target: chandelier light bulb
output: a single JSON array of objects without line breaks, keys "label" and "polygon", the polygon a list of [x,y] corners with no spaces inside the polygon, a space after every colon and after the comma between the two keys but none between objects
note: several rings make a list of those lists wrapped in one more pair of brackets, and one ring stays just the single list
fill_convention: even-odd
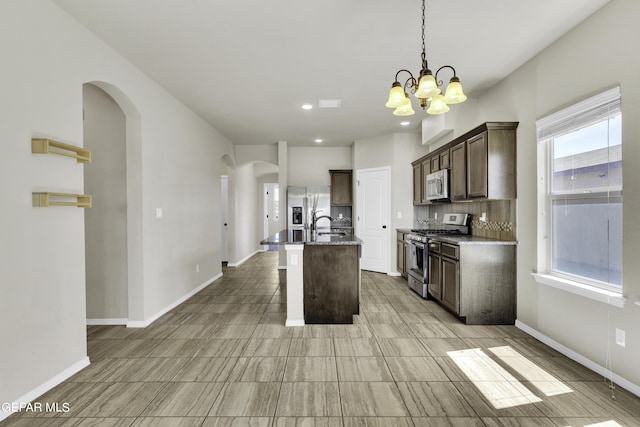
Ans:
[{"label": "chandelier light bulb", "polygon": [[467,98],[463,91],[462,85],[457,77],[452,77],[449,84],[446,89],[444,97],[444,101],[448,104],[455,104],[459,103],[464,102]]},{"label": "chandelier light bulb", "polygon": [[403,88],[400,83],[396,81],[393,84],[391,89],[389,93],[389,97],[385,105],[386,107],[391,108],[397,108],[402,105],[406,102],[406,94]]},{"label": "chandelier light bulb", "polygon": [[412,107],[411,103],[408,97],[407,98],[407,102],[404,104],[396,108],[393,112],[394,115],[399,116],[409,116],[415,114],[415,112]]},{"label": "chandelier light bulb", "polygon": [[436,82],[430,70],[427,70],[427,72],[421,76],[418,85],[415,95],[418,98],[430,98],[435,96],[441,93],[441,91],[438,87]]},{"label": "chandelier light bulb", "polygon": [[436,115],[445,113],[449,111],[450,109],[447,104],[444,100],[444,95],[440,94],[432,98],[429,108],[427,109],[427,113]]}]

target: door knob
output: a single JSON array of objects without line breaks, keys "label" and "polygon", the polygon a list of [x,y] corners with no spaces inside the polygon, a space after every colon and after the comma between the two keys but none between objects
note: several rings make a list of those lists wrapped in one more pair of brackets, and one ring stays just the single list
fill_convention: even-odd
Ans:
[{"label": "door knob", "polygon": [[227,223],[224,223],[224,226],[227,226]]}]

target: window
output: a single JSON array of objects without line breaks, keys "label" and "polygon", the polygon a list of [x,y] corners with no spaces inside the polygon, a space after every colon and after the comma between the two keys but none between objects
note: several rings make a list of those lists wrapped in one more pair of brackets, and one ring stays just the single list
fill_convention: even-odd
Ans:
[{"label": "window", "polygon": [[617,87],[544,118],[536,122],[540,155],[539,168],[541,182],[539,204],[544,220],[541,227],[542,260],[539,260],[539,272],[585,285],[621,292],[622,280],[622,150],[620,96],[620,88]]}]

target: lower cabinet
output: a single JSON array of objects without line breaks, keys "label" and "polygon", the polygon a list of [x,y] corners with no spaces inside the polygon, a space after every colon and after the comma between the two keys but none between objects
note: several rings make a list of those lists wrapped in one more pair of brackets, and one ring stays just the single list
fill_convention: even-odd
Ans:
[{"label": "lower cabinet", "polygon": [[515,265],[516,246],[509,244],[469,244],[457,245],[429,240],[429,290],[431,297],[468,324],[514,324],[516,311]]},{"label": "lower cabinet", "polygon": [[406,233],[401,231],[397,231],[397,270],[403,278],[408,278],[409,265],[409,256],[410,258],[409,249],[410,251],[409,244],[406,240]]}]

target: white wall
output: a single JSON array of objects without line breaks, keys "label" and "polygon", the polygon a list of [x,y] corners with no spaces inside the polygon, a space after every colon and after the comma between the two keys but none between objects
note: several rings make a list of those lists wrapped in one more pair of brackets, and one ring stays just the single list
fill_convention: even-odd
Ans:
[{"label": "white wall", "polygon": [[[517,205],[518,255],[517,276],[518,320],[600,366],[606,366],[607,345],[611,346],[612,371],[636,385],[636,393],[640,388],[640,374],[637,358],[640,353],[640,306],[632,304],[640,298],[640,265],[636,259],[640,249],[640,230],[636,221],[640,214],[640,188],[637,184],[637,172],[640,168],[640,146],[636,141],[640,131],[640,83],[637,77],[640,73],[640,58],[625,41],[640,39],[640,28],[636,21],[640,13],[640,3],[635,0],[614,0],[478,99],[477,106],[461,104],[451,109],[461,109],[456,120],[456,134],[462,133],[488,120],[515,120],[520,122],[518,130],[518,200]],[[535,123],[537,119],[617,84],[621,84],[623,125],[623,228],[623,291],[628,300],[625,307],[621,309],[536,283],[529,274],[536,269],[537,245],[536,140]],[[614,344],[614,327],[626,330],[626,349]]]},{"label": "white wall", "polygon": [[352,169],[352,158],[351,147],[288,147],[288,186],[330,185],[329,169]]},{"label": "white wall", "polygon": [[114,100],[101,89],[91,84],[84,84],[83,89],[83,105],[84,147],[92,150],[92,162],[84,168],[85,193],[93,195],[93,207],[85,210],[85,239],[87,319],[98,320],[119,319],[120,323],[128,318],[127,220],[126,143],[126,119],[122,110]]},{"label": "white wall", "polygon": [[258,206],[258,197],[261,193],[255,174],[254,167],[255,163],[251,163],[237,166],[235,172],[235,222],[236,226],[235,231],[235,258],[230,261],[230,265],[235,265],[244,261],[256,252],[260,248],[259,241],[263,239],[259,236],[258,221],[257,217],[262,218],[261,212]]},{"label": "white wall", "polygon": [[[63,156],[30,154],[30,138],[36,134],[83,145],[82,106],[82,84],[94,81],[108,82],[125,93],[139,113],[139,124],[127,122],[127,136],[137,131],[140,137],[139,146],[126,148],[138,153],[137,169],[126,171],[139,180],[143,192],[139,200],[139,232],[134,243],[140,247],[139,277],[140,283],[138,321],[146,321],[221,271],[219,226],[220,160],[225,153],[233,156],[231,143],[219,133],[48,0],[12,1],[0,2],[0,28],[5,37],[0,37],[0,50],[3,54],[0,138],[3,142],[3,155],[0,161],[0,177],[5,184],[0,222],[0,282],[2,286],[0,334],[3,338],[0,362],[0,403],[36,396],[86,363],[84,220],[83,209],[65,207],[31,208],[31,192],[41,190],[80,193],[84,192],[83,166]],[[162,220],[155,220],[155,207],[163,207],[165,215]],[[200,273],[195,272],[195,263],[200,263]]]},{"label": "white wall", "polygon": [[[428,146],[422,145],[420,134],[416,133],[395,133],[355,141],[353,146],[354,158],[354,170],[366,169],[389,166],[391,170],[391,203],[390,210],[391,226],[389,230],[389,251],[390,257],[387,272],[396,273],[396,228],[411,228],[413,224],[413,173],[411,162],[429,152]],[[398,211],[402,217],[398,219]]]}]

